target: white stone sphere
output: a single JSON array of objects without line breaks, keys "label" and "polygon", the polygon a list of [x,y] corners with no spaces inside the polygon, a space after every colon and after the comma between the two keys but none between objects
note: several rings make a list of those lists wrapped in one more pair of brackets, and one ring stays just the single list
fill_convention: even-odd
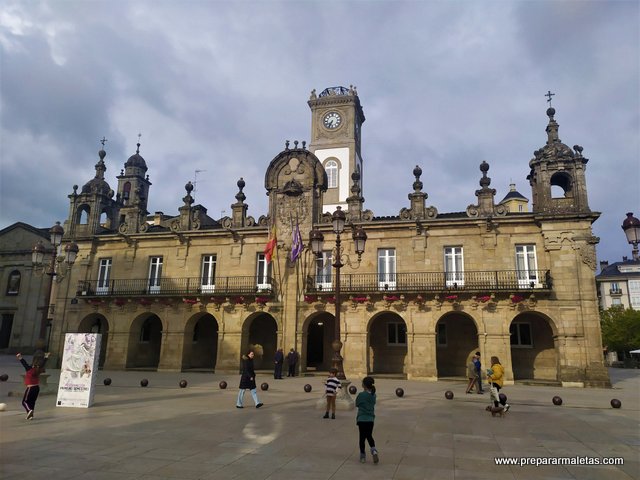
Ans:
[{"label": "white stone sphere", "polygon": [[0,411],[5,411],[7,408],[7,404],[5,403],[0,403]]}]

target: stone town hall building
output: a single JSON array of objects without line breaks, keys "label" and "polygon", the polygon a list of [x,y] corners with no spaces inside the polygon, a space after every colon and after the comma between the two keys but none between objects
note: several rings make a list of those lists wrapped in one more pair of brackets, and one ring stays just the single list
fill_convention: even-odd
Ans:
[{"label": "stone town hall building", "polygon": [[[265,188],[269,198],[268,212],[257,219],[247,214],[242,178],[229,216],[214,220],[203,205],[195,205],[190,182],[176,216],[149,215],[148,202],[153,198],[147,163],[137,150],[125,163],[114,192],[105,179],[104,151],[100,150],[95,178],[70,194],[70,208],[64,238],[78,243],[81,252],[70,274],[58,288],[50,349],[60,354],[65,332],[102,332],[103,338],[102,364],[109,369],[146,368],[170,371],[189,369],[237,371],[242,351],[259,344],[258,368],[270,368],[276,348],[299,350],[301,371],[329,368],[335,309],[335,257],[331,213],[340,205],[348,218],[342,241],[349,259],[341,274],[341,332],[346,376],[385,373],[426,380],[465,375],[466,360],[478,349],[486,361],[494,354],[505,364],[507,380],[533,379],[583,386],[602,386],[610,383],[603,361],[594,273],[598,238],[593,236],[591,226],[600,214],[589,210],[582,146],[568,147],[559,140],[554,108],[547,109],[546,142],[529,162],[532,212],[511,211],[504,203],[496,202],[485,161],[480,164],[477,203],[460,212],[442,213],[428,204],[418,165],[408,205],[398,205],[398,216],[378,217],[364,206],[361,183],[367,166],[361,154],[361,131],[365,118],[356,89],[337,87],[312,93],[308,102],[312,117],[311,143],[290,143],[272,159],[265,172]],[[306,245],[313,227],[324,233],[326,251],[318,258],[306,246],[295,262],[290,259],[296,224]],[[361,262],[357,262],[350,230],[361,225],[369,238]],[[275,234],[278,246],[270,264],[265,257],[265,244]]]}]

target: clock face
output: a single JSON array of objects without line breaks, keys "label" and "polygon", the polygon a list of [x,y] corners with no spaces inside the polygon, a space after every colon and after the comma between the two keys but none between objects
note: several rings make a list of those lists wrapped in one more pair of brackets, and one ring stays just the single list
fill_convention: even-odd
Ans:
[{"label": "clock face", "polygon": [[341,125],[342,119],[339,113],[333,111],[326,114],[323,118],[323,125],[328,129],[336,129]]}]

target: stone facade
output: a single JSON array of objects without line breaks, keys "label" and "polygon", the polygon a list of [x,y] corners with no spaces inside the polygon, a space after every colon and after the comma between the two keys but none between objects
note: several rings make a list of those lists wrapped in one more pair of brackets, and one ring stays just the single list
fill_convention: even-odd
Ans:
[{"label": "stone facade", "polygon": [[[70,195],[71,207],[65,231],[81,248],[75,267],[59,288],[51,349],[59,354],[65,332],[99,332],[103,334],[102,364],[111,369],[142,368],[173,370],[237,371],[243,350],[257,349],[256,368],[272,368],[276,348],[295,348],[300,354],[300,371],[326,370],[330,363],[336,304],[341,304],[341,335],[345,374],[356,378],[368,373],[402,375],[416,380],[464,376],[467,359],[478,349],[486,365],[491,356],[498,356],[506,369],[507,383],[517,380],[536,380],[574,386],[601,386],[610,384],[603,361],[594,273],[596,239],[590,227],[600,215],[588,209],[582,147],[571,150],[560,142],[550,108],[547,145],[535,153],[529,177],[533,200],[532,212],[511,212],[496,202],[486,161],[480,165],[478,201],[464,212],[440,213],[427,203],[419,166],[413,170],[415,178],[408,202],[395,217],[378,217],[364,208],[361,183],[360,128],[365,119],[354,87],[331,89],[311,98],[313,147],[290,142],[270,163],[264,178],[270,210],[256,220],[248,215],[241,178],[231,216],[213,220],[202,205],[194,205],[189,183],[177,216],[149,216],[146,207],[151,191],[145,162],[138,151],[128,160],[120,177],[117,195],[104,185],[104,150],[96,167],[96,179]],[[346,198],[331,192],[323,163],[313,151],[352,148],[340,168],[348,168],[349,187]],[[336,295],[334,235],[325,197],[344,206],[348,224],[341,238],[344,249],[340,296]],[[324,234],[326,252],[320,260],[308,248],[309,232],[315,228]],[[355,226],[363,227],[369,239],[359,262],[350,235]],[[79,226],[82,211],[90,218],[98,210],[104,220]],[[550,194],[552,185],[566,189],[563,199]],[[270,239],[276,245],[270,264],[265,248]],[[124,202],[124,178],[138,186],[128,188]],[[336,124],[334,112],[340,112],[344,132]],[[297,257],[300,236],[303,245]]]}]

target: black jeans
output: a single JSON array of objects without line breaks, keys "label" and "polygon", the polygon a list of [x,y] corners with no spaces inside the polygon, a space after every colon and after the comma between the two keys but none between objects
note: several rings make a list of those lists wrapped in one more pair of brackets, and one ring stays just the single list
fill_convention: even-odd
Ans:
[{"label": "black jeans", "polygon": [[360,453],[365,453],[365,439],[367,440],[371,448],[375,448],[375,441],[373,438],[372,433],[374,425],[374,422],[357,422],[359,429],[359,443]]},{"label": "black jeans", "polygon": [[[503,402],[502,400],[498,401],[494,400],[494,406],[497,407],[500,405],[504,406],[505,404],[506,406],[506,401]],[[492,383],[492,386],[495,387],[498,392],[498,395],[501,388],[497,383],[496,385],[496,383]]]},{"label": "black jeans", "polygon": [[25,390],[23,398],[22,403],[23,408],[28,412],[35,409],[35,405],[39,394],[40,389],[39,385],[35,385],[31,386],[28,386]]}]

